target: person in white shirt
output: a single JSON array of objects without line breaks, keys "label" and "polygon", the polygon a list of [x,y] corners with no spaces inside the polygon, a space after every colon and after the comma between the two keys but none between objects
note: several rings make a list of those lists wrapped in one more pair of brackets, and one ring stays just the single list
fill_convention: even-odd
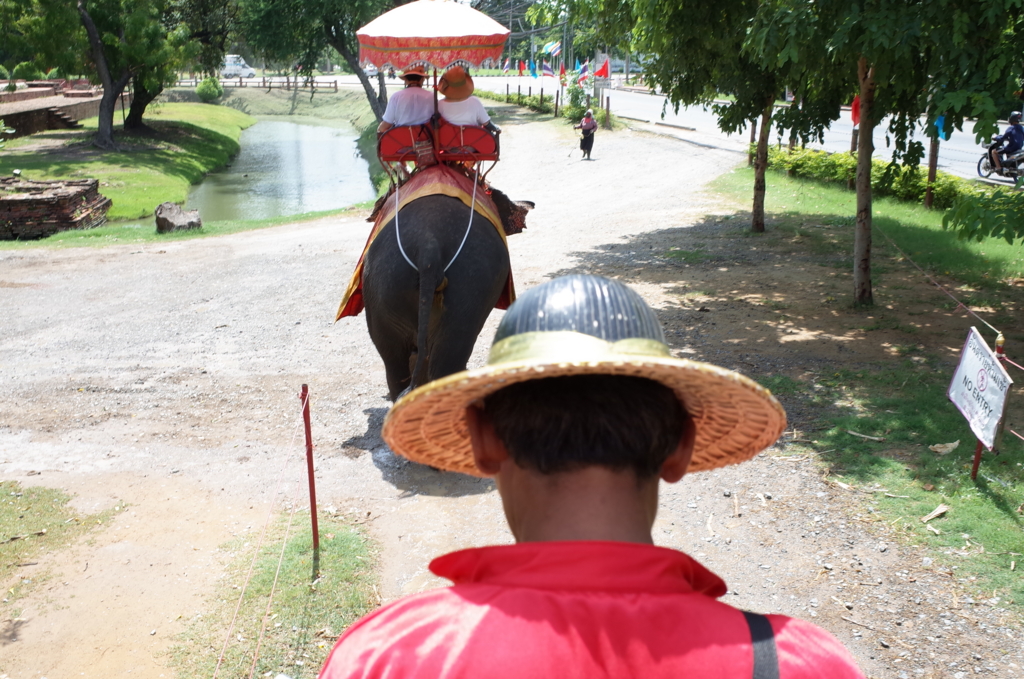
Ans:
[{"label": "person in white shirt", "polygon": [[438,104],[438,112],[443,119],[452,124],[461,126],[468,125],[483,126],[495,133],[501,132],[491,121],[481,101],[473,95],[474,87],[472,79],[461,66],[456,66],[444,74],[438,83],[437,89],[444,97]]},{"label": "person in white shirt", "polygon": [[395,126],[420,125],[427,123],[434,114],[434,103],[432,93],[422,87],[426,74],[422,66],[415,66],[405,70],[399,77],[405,82],[405,88],[397,92],[390,97],[382,121],[377,129],[378,135],[383,133]]}]

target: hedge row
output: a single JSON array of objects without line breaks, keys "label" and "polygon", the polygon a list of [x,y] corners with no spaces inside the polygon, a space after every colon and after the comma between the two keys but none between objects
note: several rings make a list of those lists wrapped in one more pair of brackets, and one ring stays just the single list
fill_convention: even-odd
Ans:
[{"label": "hedge row", "polygon": [[[515,103],[531,110],[541,113],[552,114],[554,110],[554,95],[545,95],[544,100],[542,104],[538,95],[527,96],[522,94],[521,103],[518,94],[510,94],[507,99],[505,94],[488,91],[479,90],[475,90],[474,94],[481,98],[506,103]],[[560,109],[560,116],[562,112]]]},{"label": "hedge row", "polygon": [[[856,177],[857,157],[849,153],[830,153],[825,151],[807,149],[790,151],[784,148],[769,146],[768,167],[773,170],[786,173],[792,176],[802,177],[824,182],[851,185]],[[872,162],[871,180],[873,196],[889,196],[906,201],[923,202],[927,187],[927,170],[922,167],[897,166],[890,169],[887,162],[875,158]],[[963,196],[987,191],[977,183],[957,177],[938,170],[933,187],[933,208],[947,209]]]}]

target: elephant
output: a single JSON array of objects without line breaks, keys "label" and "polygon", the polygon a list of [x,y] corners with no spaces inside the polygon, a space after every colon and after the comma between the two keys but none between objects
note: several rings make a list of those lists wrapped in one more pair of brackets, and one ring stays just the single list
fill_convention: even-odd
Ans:
[{"label": "elephant", "polygon": [[[510,271],[509,251],[493,224],[477,212],[472,212],[461,200],[445,195],[426,195],[405,205],[397,215],[401,244],[396,236],[396,219],[389,221],[376,236],[365,254],[362,283],[368,331],[385,367],[389,398],[393,401],[407,391],[444,376],[465,370],[476,340],[490,312],[494,308],[506,286]],[[527,201],[512,202],[495,189],[492,194],[508,236],[525,228],[525,214],[534,204]]]}]

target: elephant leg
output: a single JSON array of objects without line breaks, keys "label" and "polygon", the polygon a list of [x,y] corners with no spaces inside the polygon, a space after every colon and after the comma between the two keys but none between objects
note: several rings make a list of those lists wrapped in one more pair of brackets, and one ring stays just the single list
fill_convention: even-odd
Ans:
[{"label": "elephant leg", "polygon": [[377,320],[368,307],[367,312],[367,323],[370,336],[380,356],[384,363],[389,396],[392,401],[396,400],[399,394],[409,386],[411,379],[412,363],[415,359],[415,347],[409,339],[401,338],[408,333],[398,333],[394,326],[382,327],[383,323]]}]

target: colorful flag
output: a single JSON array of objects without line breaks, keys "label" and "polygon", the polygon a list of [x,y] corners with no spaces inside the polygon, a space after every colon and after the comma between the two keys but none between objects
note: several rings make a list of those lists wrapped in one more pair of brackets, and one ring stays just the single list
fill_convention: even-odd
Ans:
[{"label": "colorful flag", "polygon": [[564,61],[560,66],[559,72],[559,76],[560,80],[563,85],[565,84],[566,74],[566,70],[565,66]]},{"label": "colorful flag", "polygon": [[552,48],[549,52],[552,56],[557,56],[561,54],[562,49],[562,45],[560,41],[559,42],[555,42]]},{"label": "colorful flag", "polygon": [[581,70],[581,65],[578,59],[578,57],[575,62],[575,69],[577,72]]},{"label": "colorful flag", "polygon": [[510,69],[510,59],[506,57],[503,68],[503,73],[508,73]]},{"label": "colorful flag", "polygon": [[853,100],[851,104],[851,116],[854,127],[858,127],[860,120],[860,104],[859,95],[856,95]]},{"label": "colorful flag", "polygon": [[529,69],[531,77],[536,78],[538,77],[537,73],[536,64],[531,58],[529,61]]},{"label": "colorful flag", "polygon": [[519,61],[518,70],[518,74],[520,77],[524,75],[524,71],[526,67],[525,63],[521,60]]},{"label": "colorful flag", "polygon": [[936,119],[934,123],[938,131],[938,136],[942,141],[946,141],[947,137],[946,133],[944,129],[944,115],[939,115]]},{"label": "colorful flag", "polygon": [[543,75],[546,76],[554,77],[554,73],[552,68],[548,62],[544,61],[542,64]]},{"label": "colorful flag", "polygon": [[594,72],[594,77],[606,78],[610,78],[610,62],[607,58],[604,63],[599,69]]},{"label": "colorful flag", "polygon": [[589,59],[582,65],[582,66],[579,70],[579,75],[578,82],[583,83],[589,76]]}]

